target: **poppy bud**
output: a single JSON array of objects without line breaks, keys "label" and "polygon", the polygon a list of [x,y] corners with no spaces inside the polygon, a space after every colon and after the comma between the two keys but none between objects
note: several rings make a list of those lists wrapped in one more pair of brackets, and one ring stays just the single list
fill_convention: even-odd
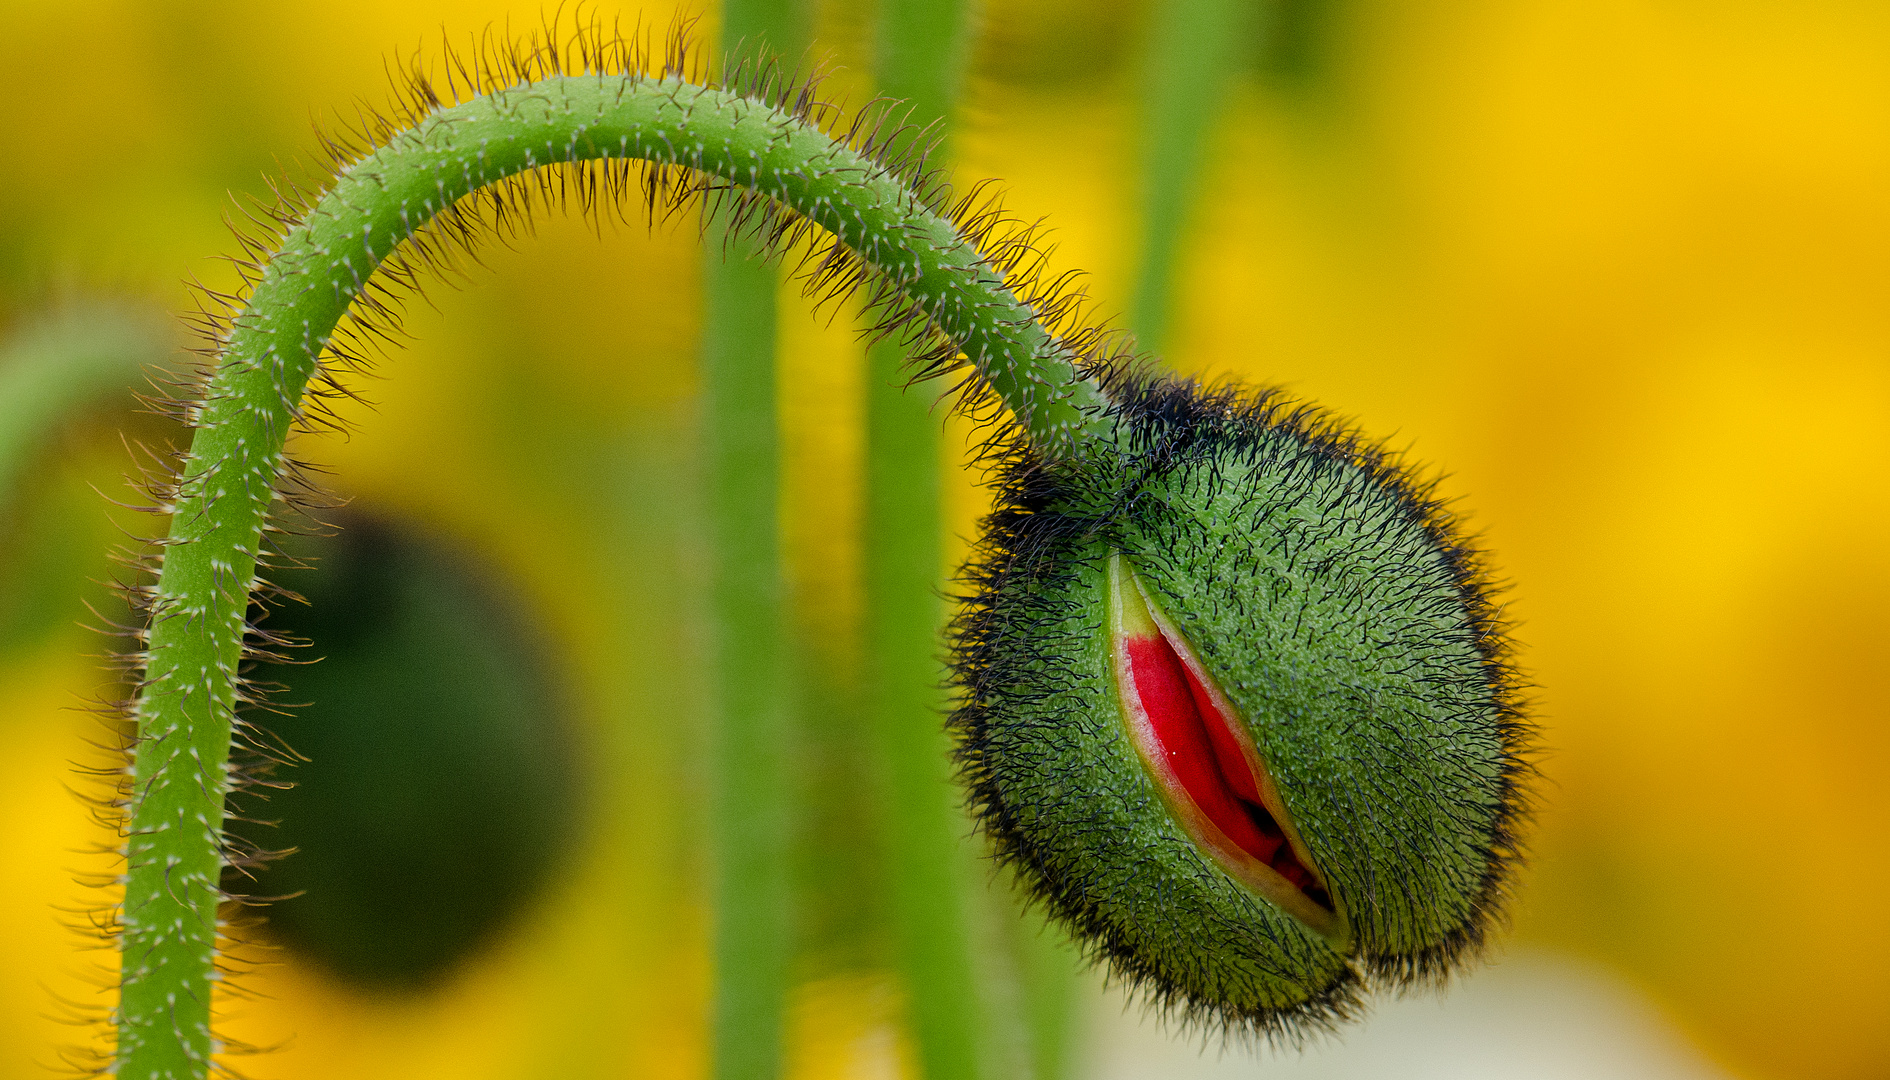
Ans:
[{"label": "poppy bud", "polygon": [[973,803],[1000,856],[1096,956],[1167,1011],[1232,1031],[1292,1040],[1354,1012],[1367,982],[1398,984],[1441,975],[1480,945],[1497,912],[1517,850],[1526,731],[1484,569],[1450,514],[1396,461],[1314,410],[1177,382],[1119,375],[1112,387],[1114,434],[1078,461],[1053,463],[1015,446],[969,577],[976,590],[954,630],[954,663],[963,694],[952,724]]}]

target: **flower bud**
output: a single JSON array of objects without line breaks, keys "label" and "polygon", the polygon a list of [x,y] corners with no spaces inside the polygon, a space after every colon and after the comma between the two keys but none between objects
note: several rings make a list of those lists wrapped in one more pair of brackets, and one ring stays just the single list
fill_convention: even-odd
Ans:
[{"label": "flower bud", "polygon": [[1116,379],[1114,440],[1077,463],[1048,463],[1017,447],[970,575],[978,590],[955,628],[954,660],[963,695],[953,723],[974,806],[1003,859],[1087,947],[1167,1011],[1235,1031],[1291,1040],[1352,1013],[1367,980],[1396,984],[1443,974],[1483,942],[1515,860],[1526,732],[1485,574],[1452,518],[1399,463],[1320,414],[1276,400],[1127,376]]}]

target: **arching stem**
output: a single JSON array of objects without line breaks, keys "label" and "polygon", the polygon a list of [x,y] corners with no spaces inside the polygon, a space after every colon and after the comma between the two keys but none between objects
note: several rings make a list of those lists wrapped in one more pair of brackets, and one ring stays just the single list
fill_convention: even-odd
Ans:
[{"label": "arching stem", "polygon": [[248,596],[254,586],[259,539],[283,464],[283,446],[320,353],[380,262],[421,227],[465,197],[522,172],[557,163],[632,158],[699,169],[781,202],[832,233],[883,275],[951,339],[1048,456],[1071,456],[1103,422],[1103,396],[952,225],[879,164],[779,109],[726,90],[631,74],[551,76],[435,111],[341,174],[333,187],[287,236],[231,327],[224,354],[197,411],[196,430],[174,498],[171,531],[155,590],[131,790],[117,1073],[121,1080],[178,1080],[205,1075],[213,1052],[210,1028],[222,818]]}]

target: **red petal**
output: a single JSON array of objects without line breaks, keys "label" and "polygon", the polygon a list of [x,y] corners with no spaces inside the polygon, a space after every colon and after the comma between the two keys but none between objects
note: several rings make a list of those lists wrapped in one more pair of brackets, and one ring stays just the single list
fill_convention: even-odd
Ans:
[{"label": "red petal", "polygon": [[1222,776],[1235,795],[1249,803],[1258,805],[1262,803],[1253,774],[1239,741],[1230,726],[1230,719],[1218,710],[1211,695],[1192,669],[1182,662],[1170,645],[1170,652],[1184,671],[1192,699],[1204,725]]},{"label": "red petal", "polygon": [[[1221,725],[1205,723],[1189,685],[1190,675],[1167,640],[1160,635],[1129,637],[1124,640],[1135,689],[1169,765],[1191,799],[1230,840],[1263,862],[1270,862],[1285,843],[1276,829],[1271,837],[1263,833],[1222,772],[1221,757],[1210,730]],[[1250,789],[1254,783],[1242,756],[1238,765]],[[1223,733],[1235,756],[1241,753],[1230,732]]]}]

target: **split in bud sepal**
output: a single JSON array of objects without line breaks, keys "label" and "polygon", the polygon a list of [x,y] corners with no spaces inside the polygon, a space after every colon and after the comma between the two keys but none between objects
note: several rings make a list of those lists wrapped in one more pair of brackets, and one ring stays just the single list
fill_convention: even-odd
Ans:
[{"label": "split in bud sepal", "polygon": [[1528,734],[1483,567],[1451,516],[1398,463],[1314,411],[1186,383],[1117,376],[1114,438],[1076,462],[1049,463],[1016,446],[970,577],[977,590],[954,630],[954,661],[964,697],[952,721],[975,808],[1004,861],[1113,970],[1182,1018],[1290,1042],[1354,1013],[1367,980],[1396,985],[1445,974],[1480,945],[1497,915],[1516,855]]}]

